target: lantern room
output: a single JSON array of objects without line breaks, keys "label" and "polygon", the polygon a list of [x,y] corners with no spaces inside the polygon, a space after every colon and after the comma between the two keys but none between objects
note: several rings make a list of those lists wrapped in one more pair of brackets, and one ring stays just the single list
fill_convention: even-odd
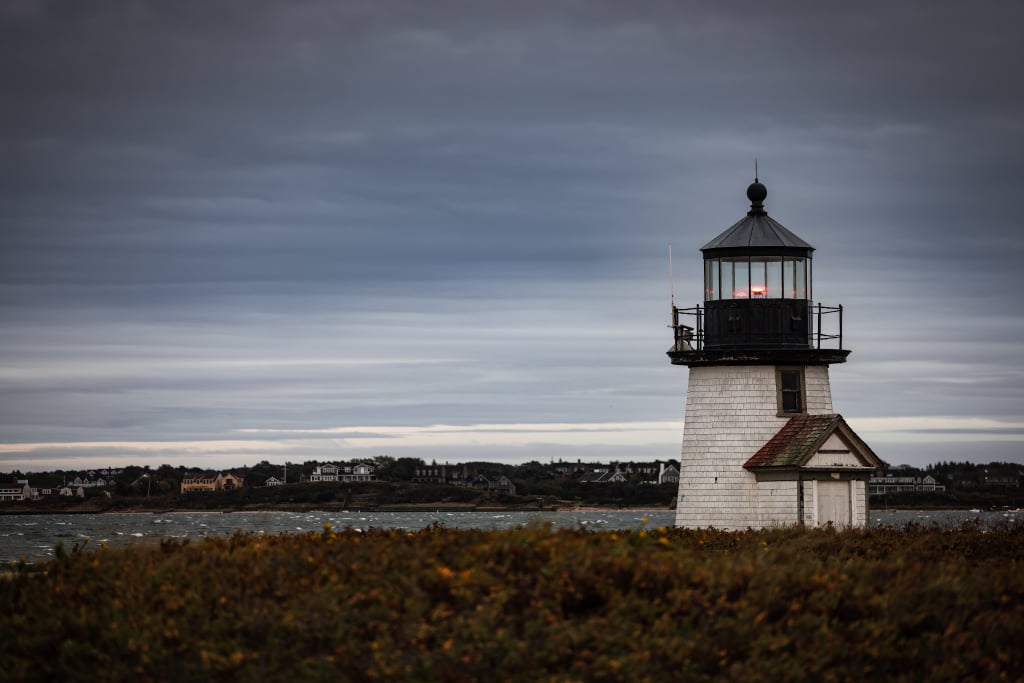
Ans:
[{"label": "lantern room", "polygon": [[705,301],[755,299],[788,299],[811,300],[810,277],[811,257],[761,256],[750,255],[740,256],[709,256],[705,253]]},{"label": "lantern room", "polygon": [[752,204],[747,216],[702,247],[705,278],[705,348],[731,347],[744,349],[774,347],[808,347],[810,342],[811,258],[813,247],[766,214],[764,203],[767,193],[766,187],[756,179],[747,189],[747,196]]},{"label": "lantern room", "polygon": [[[796,352],[820,349],[822,339],[834,339],[836,334],[824,335],[821,325],[823,314],[837,314],[841,336],[841,309],[813,305],[812,256],[815,248],[768,215],[764,206],[767,188],[756,177],[745,193],[751,204],[747,215],[702,247],[703,263],[704,305],[689,309],[672,309],[678,339],[672,361],[686,364],[703,358],[693,358],[692,351],[720,352],[737,351],[749,353],[780,351]],[[696,316],[696,326],[679,325],[679,314]]]}]

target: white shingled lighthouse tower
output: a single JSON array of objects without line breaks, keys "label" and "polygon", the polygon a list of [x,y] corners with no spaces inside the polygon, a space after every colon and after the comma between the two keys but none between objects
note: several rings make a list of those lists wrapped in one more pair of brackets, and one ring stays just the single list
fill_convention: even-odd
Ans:
[{"label": "white shingled lighthouse tower", "polygon": [[684,310],[672,306],[673,347],[667,352],[673,364],[689,367],[676,520],[677,526],[740,529],[800,524],[808,526],[865,526],[868,518],[867,480],[881,461],[833,409],[828,366],[845,361],[850,352],[842,348],[842,306],[825,306],[812,300],[812,246],[767,215],[764,205],[768,190],[756,178],[746,191],[752,207],[745,217],[702,247],[704,266],[704,304]]}]

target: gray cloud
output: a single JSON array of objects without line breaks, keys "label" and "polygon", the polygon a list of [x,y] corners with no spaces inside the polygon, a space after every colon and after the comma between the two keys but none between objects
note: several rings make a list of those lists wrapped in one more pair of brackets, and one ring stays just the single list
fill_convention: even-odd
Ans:
[{"label": "gray cloud", "polygon": [[[1022,415],[1024,384],[1016,346],[1024,331],[1017,273],[1024,251],[1014,172],[1024,151],[1016,35],[1024,10],[1006,2],[980,10],[952,1],[817,7],[801,3],[545,2],[228,2],[22,2],[0,8],[0,141],[6,161],[0,172],[0,430],[8,442],[208,439],[242,428],[316,429],[347,425],[665,420],[681,415],[685,372],[668,366],[666,244],[674,244],[677,301],[687,306],[701,295],[698,247],[743,215],[752,159],[759,157],[771,214],[816,246],[815,297],[846,306],[851,363],[832,369],[836,407],[846,415]],[[926,458],[925,450],[894,443],[886,459]],[[1020,459],[1021,452],[1000,444],[998,455]]]}]

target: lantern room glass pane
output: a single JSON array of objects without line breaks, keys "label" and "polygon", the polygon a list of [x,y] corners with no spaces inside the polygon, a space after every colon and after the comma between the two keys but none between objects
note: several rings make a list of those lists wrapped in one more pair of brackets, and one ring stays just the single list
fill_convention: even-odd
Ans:
[{"label": "lantern room glass pane", "polygon": [[794,259],[794,291],[793,298],[800,299],[807,299],[806,282],[806,260],[802,258]]},{"label": "lantern room glass pane", "polygon": [[733,262],[734,274],[733,299],[746,299],[750,297],[749,288],[749,263],[745,260]]},{"label": "lantern room glass pane", "polygon": [[721,265],[720,294],[719,298],[724,299],[729,299],[733,298],[733,262],[726,259],[721,259]]},{"label": "lantern room glass pane", "polygon": [[781,261],[777,259],[766,261],[766,285],[767,289],[766,298],[782,298],[783,294],[782,283],[782,266]]},{"label": "lantern room glass pane", "polygon": [[763,299],[768,297],[766,278],[766,261],[763,259],[751,259],[750,264],[750,298]]},{"label": "lantern room glass pane", "polygon": [[709,269],[710,277],[707,292],[708,299],[719,299],[721,290],[719,282],[720,271],[718,258],[709,262]]}]

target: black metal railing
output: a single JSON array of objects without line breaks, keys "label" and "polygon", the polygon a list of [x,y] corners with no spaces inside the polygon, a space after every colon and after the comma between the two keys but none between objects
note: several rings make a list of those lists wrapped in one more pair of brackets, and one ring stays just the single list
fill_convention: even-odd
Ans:
[{"label": "black metal railing", "polygon": [[[812,340],[815,344],[815,348],[821,349],[823,340],[826,344],[825,348],[843,349],[843,306],[826,306],[819,303],[811,305],[811,309],[815,314],[816,322],[812,332]],[[826,332],[823,326],[823,320],[833,325],[831,333]],[[836,342],[836,347],[828,346],[829,342]]]},{"label": "black metal railing", "polygon": [[[689,308],[672,307],[672,327],[674,335],[674,352],[702,351],[712,347],[717,349],[764,348],[843,349],[843,306],[830,306],[808,302],[807,310],[809,320],[804,321],[802,312],[799,320],[789,320],[790,327],[785,329],[782,321],[786,316],[778,315],[765,317],[776,322],[760,327],[754,334],[749,327],[744,327],[744,314],[754,310],[762,314],[766,311],[778,313],[775,308],[789,312],[792,307],[792,300],[778,302],[756,301],[756,310],[745,306],[743,301],[739,299],[734,307],[729,307],[723,319],[719,310],[714,312],[720,316],[718,327],[713,330],[709,336],[706,324],[709,309],[699,305]],[[794,322],[798,326],[806,325],[806,334],[800,330],[794,335]]]}]

